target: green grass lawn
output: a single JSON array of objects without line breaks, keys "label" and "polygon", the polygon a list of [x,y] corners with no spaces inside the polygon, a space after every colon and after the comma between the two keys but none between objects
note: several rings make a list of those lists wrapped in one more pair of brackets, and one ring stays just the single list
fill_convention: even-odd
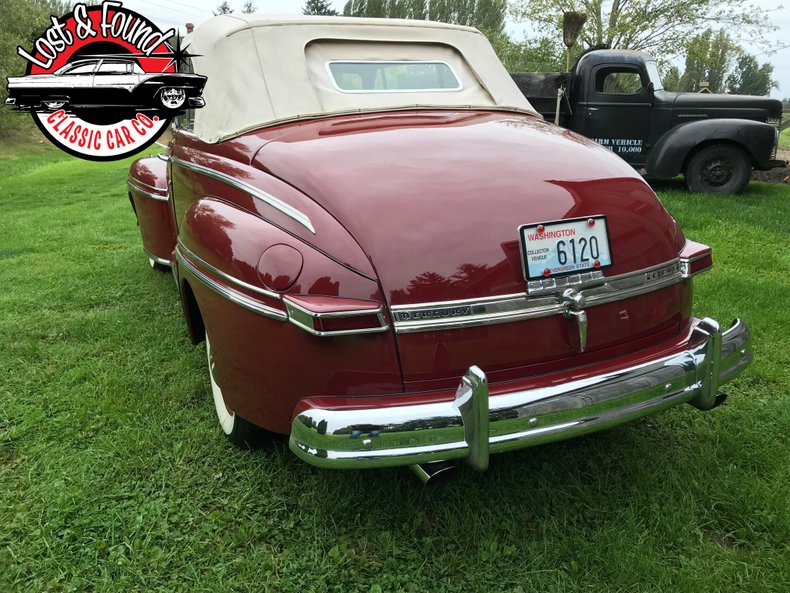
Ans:
[{"label": "green grass lawn", "polygon": [[752,183],[743,196],[713,197],[691,194],[671,182],[659,188],[660,196],[690,238],[713,245],[716,267],[696,280],[695,313],[726,321],[741,315],[753,328],[755,363],[725,390],[731,395],[725,406],[704,414],[688,406],[589,437],[493,457],[490,470],[482,475],[462,468],[460,480],[443,489],[423,489],[407,469],[348,472],[320,471],[296,460],[283,442],[253,453],[234,450],[223,438],[214,416],[202,346],[189,345],[172,277],[149,269],[124,187],[129,161],[108,164],[79,161],[45,146],[0,148],[0,425],[0,591],[211,592],[294,591],[625,592],[787,592],[790,588],[790,402],[789,358],[790,187]]},{"label": "green grass lawn", "polygon": [[783,148],[790,148],[790,128],[786,128],[781,132],[779,140],[779,146]]}]

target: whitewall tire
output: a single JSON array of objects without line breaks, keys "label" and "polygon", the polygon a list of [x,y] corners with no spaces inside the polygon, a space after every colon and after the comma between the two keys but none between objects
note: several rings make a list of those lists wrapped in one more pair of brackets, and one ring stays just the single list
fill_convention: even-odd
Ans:
[{"label": "whitewall tire", "polygon": [[222,390],[216,379],[215,369],[211,343],[207,332],[206,337],[206,347],[211,387],[215,409],[220,426],[227,437],[234,445],[246,448],[256,448],[266,441],[266,431],[239,416],[229,409],[225,402]]}]

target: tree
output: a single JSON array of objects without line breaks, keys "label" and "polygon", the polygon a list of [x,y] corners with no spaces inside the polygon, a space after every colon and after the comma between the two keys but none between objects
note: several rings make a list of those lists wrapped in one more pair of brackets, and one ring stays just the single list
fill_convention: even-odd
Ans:
[{"label": "tree", "polygon": [[[6,77],[24,75],[27,63],[22,57],[17,54],[17,46],[21,46],[30,51],[36,38],[45,30],[48,24],[49,9],[42,3],[34,0],[0,0],[0,56],[0,106],[7,96]],[[6,136],[13,130],[23,128],[32,122],[30,117],[24,117],[9,108],[0,109],[0,137]]]},{"label": "tree", "polygon": [[616,48],[648,51],[659,57],[674,56],[681,52],[689,36],[716,23],[726,27],[737,35],[749,35],[752,40],[763,40],[765,32],[777,29],[768,18],[766,10],[753,6],[745,0],[661,0],[515,0],[511,9],[515,17],[533,23],[537,30],[551,36],[559,36],[562,12],[571,10],[583,12],[589,16],[580,36],[581,44],[588,47],[603,44]]},{"label": "tree", "polygon": [[556,72],[563,71],[565,66],[564,53],[565,48],[556,41],[548,38],[530,39],[523,42],[515,42],[505,35],[490,35],[489,39],[495,51],[505,67],[510,72]]},{"label": "tree", "polygon": [[244,4],[241,12],[244,14],[252,14],[255,12],[256,8],[255,4],[251,0],[247,0]]},{"label": "tree", "polygon": [[765,96],[770,94],[771,88],[778,88],[777,82],[772,79],[774,67],[771,63],[766,63],[759,65],[756,58],[751,55],[745,54],[738,58],[736,67],[734,73],[727,78],[727,91],[734,94],[755,95]]},{"label": "tree", "polygon": [[214,13],[215,16],[227,14],[232,14],[233,12],[227,0],[223,0],[221,4],[219,5]]},{"label": "tree", "polygon": [[673,65],[668,68],[662,77],[664,90],[676,92],[676,91],[680,91],[680,83],[681,75],[678,67]]},{"label": "tree", "polygon": [[679,90],[685,92],[692,92],[699,91],[703,82],[707,82],[709,90],[714,93],[720,93],[724,91],[726,78],[736,55],[742,52],[741,47],[734,43],[728,34],[722,30],[715,32],[709,29],[691,39],[686,46],[685,71],[679,82]]},{"label": "tree", "polygon": [[507,9],[507,0],[349,0],[344,7],[343,14],[347,16],[369,17],[400,18],[437,21],[476,27],[488,35],[502,35],[504,31]]},{"label": "tree", "polygon": [[339,13],[332,8],[330,3],[326,0],[307,0],[303,8],[303,15],[314,15],[335,16]]}]

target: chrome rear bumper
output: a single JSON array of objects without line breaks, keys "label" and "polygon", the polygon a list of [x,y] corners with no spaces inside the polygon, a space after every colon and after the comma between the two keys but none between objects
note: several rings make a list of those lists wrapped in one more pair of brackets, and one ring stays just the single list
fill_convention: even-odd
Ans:
[{"label": "chrome rear bumper", "polygon": [[298,457],[311,464],[328,468],[367,468],[419,464],[440,460],[465,459],[475,469],[486,470],[490,454],[564,439],[611,427],[686,402],[706,411],[724,400],[718,390],[719,385],[735,377],[751,360],[751,339],[747,326],[737,318],[725,333],[716,321],[706,318],[695,327],[686,348],[663,357],[613,372],[545,387],[489,396],[486,376],[478,367],[472,366],[462,379],[453,401],[384,407],[364,407],[360,409],[330,409],[310,407],[294,416],[289,447]]}]

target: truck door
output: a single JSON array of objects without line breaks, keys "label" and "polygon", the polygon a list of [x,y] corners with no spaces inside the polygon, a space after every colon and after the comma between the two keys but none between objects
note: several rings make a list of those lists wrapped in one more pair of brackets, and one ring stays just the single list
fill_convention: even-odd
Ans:
[{"label": "truck door", "polygon": [[585,102],[579,106],[585,114],[580,132],[622,157],[631,165],[642,166],[647,162],[651,109],[651,91],[648,87],[648,81],[642,75],[641,69],[636,66],[624,64],[603,64],[594,69],[590,78]]}]

